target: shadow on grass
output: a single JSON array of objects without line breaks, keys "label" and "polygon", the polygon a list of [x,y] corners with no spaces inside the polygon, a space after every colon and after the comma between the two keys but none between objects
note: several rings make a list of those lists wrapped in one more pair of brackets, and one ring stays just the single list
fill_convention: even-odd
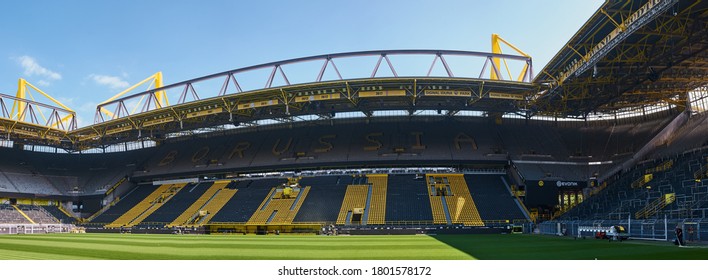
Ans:
[{"label": "shadow on grass", "polygon": [[487,260],[624,260],[708,260],[708,248],[680,248],[667,242],[639,242],[635,241],[615,242],[610,242],[606,240],[584,239],[577,239],[564,237],[529,235],[496,234],[498,235],[442,235],[430,236],[477,259]]}]

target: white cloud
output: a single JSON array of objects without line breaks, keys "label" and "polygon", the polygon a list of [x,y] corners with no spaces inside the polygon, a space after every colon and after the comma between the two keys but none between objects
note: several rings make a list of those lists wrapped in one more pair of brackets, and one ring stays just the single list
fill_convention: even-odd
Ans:
[{"label": "white cloud", "polygon": [[45,80],[39,80],[38,83],[39,86],[49,86],[50,84],[51,83]]},{"label": "white cloud", "polygon": [[85,118],[80,115],[77,114],[76,119],[77,123],[77,127],[84,127],[94,124],[91,122],[89,122],[89,120]]},{"label": "white cloud", "polygon": [[[24,75],[29,76],[37,76],[51,80],[59,80],[62,78],[61,74],[50,70],[42,66],[37,62],[35,58],[28,56],[22,56],[16,59],[17,63],[22,67],[24,71]],[[44,81],[48,86],[49,82],[44,79]]]},{"label": "white cloud", "polygon": [[124,89],[130,86],[128,82],[123,80],[119,77],[115,76],[101,75],[96,74],[93,74],[89,75],[90,80],[91,79],[96,83],[100,85],[108,86],[112,89]]}]

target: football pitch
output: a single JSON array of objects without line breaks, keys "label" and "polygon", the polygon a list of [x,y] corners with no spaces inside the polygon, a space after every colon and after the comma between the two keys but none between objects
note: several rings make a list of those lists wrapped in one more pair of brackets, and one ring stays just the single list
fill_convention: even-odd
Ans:
[{"label": "football pitch", "polygon": [[680,248],[667,242],[649,242],[639,241],[609,242],[605,240],[561,238],[550,236],[520,235],[467,235],[409,236],[303,236],[291,235],[269,236],[207,235],[150,235],[128,234],[48,234],[44,235],[0,235],[0,259],[35,259],[50,260],[54,259],[69,260],[92,259],[167,260],[250,260],[265,259],[288,260],[296,259],[375,260],[379,259],[392,260],[462,260],[471,259],[494,260],[575,260],[610,259],[633,260],[653,259],[660,260],[683,259],[708,259],[708,248]]}]

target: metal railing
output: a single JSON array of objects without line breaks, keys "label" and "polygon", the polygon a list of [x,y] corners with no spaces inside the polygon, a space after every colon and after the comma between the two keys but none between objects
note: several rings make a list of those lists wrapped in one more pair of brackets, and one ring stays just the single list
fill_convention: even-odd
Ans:
[{"label": "metal railing", "polygon": [[626,219],[621,220],[595,220],[573,221],[549,221],[538,224],[536,229],[536,233],[548,235],[558,235],[578,237],[594,237],[593,232],[579,231],[579,227],[600,227],[621,226],[626,229],[630,239],[641,239],[663,241],[671,241],[675,239],[675,229],[678,227],[682,229],[685,240],[689,242],[708,241],[708,219],[648,219],[644,220]]},{"label": "metal railing", "polygon": [[74,232],[75,226],[68,224],[0,224],[0,235],[9,234],[35,234],[58,233],[69,233]]},{"label": "metal railing", "polygon": [[[441,225],[439,224],[434,224],[432,220],[411,220],[409,221],[387,221],[382,224],[376,224],[362,225],[365,226],[377,227],[384,226],[420,226]],[[513,220],[483,220],[482,222],[486,225],[499,225],[522,224],[528,223],[528,221],[524,219],[515,219]],[[318,224],[323,225],[336,224],[336,221],[313,221],[309,222],[293,222],[286,225],[307,225]],[[164,222],[142,222],[135,226],[142,227],[163,227],[169,224]],[[210,222],[206,225],[256,225],[245,222]],[[85,223],[81,226],[90,227],[103,227],[108,223]]]}]

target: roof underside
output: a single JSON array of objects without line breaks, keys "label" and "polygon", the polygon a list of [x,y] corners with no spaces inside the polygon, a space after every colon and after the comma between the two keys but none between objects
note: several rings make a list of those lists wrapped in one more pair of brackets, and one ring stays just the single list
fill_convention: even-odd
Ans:
[{"label": "roof underside", "polygon": [[[369,117],[376,110],[406,110],[412,115],[421,110],[440,110],[451,116],[462,110],[472,110],[503,113],[517,110],[525,104],[524,98],[537,90],[532,84],[498,81],[446,78],[422,78],[390,78],[337,81],[266,89],[242,94],[228,95],[163,108],[104,122],[72,131],[70,136],[75,142],[72,146],[79,149],[102,146],[140,139],[146,137],[159,141],[167,134],[177,132],[228,124],[247,124],[267,119],[285,123],[298,121],[303,116],[316,116],[320,119],[329,119],[342,112],[361,112]],[[364,95],[373,92],[397,93],[401,95],[377,96]],[[493,96],[489,92],[499,92],[508,94],[504,96]],[[242,109],[243,104],[256,104]],[[462,94],[458,96],[443,95],[447,94]]]},{"label": "roof underside", "polygon": [[[545,85],[547,90],[541,92],[533,102],[534,109],[539,112],[566,115],[583,115],[594,112],[612,112],[619,109],[666,102],[681,106],[685,105],[687,92],[705,85],[708,80],[707,48],[708,44],[708,2],[701,0],[661,0],[612,1],[608,0],[562,48],[537,76],[533,83]],[[608,46],[604,53],[600,51],[602,46]]]}]

